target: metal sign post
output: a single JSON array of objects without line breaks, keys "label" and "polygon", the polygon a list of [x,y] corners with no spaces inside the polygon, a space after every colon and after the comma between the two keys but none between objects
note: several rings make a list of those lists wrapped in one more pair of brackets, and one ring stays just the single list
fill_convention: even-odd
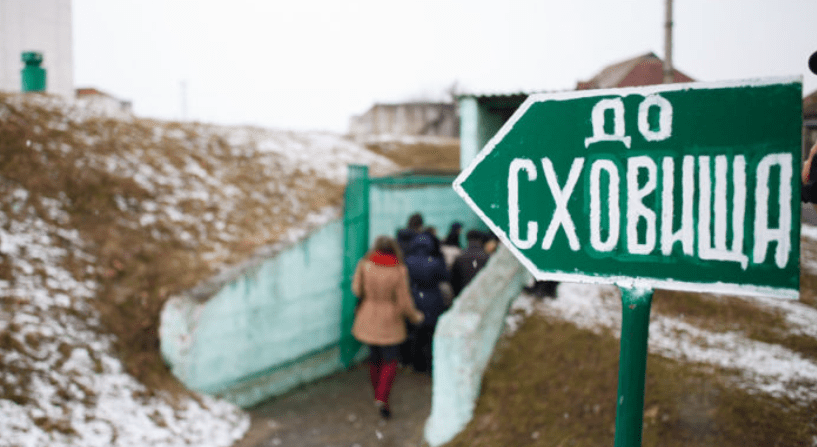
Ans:
[{"label": "metal sign post", "polygon": [[653,293],[653,289],[635,289],[620,287],[622,306],[622,324],[621,333],[615,433],[615,447],[636,447],[641,445],[641,437],[643,421],[643,409],[647,354],[649,318]]},{"label": "metal sign post", "polygon": [[640,446],[649,315],[652,291],[657,288],[676,290],[795,298],[799,296],[800,147],[802,87],[799,78],[710,84],[697,83],[531,95],[454,182],[454,189],[537,279],[620,285],[622,292],[623,313],[616,446]]}]

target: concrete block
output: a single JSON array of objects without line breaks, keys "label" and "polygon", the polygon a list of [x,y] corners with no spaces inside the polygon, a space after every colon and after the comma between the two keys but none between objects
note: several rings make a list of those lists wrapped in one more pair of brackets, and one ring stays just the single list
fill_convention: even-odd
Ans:
[{"label": "concrete block", "polygon": [[449,441],[466,426],[473,416],[483,374],[504,324],[504,318],[513,299],[518,296],[522,288],[530,279],[529,273],[503,245],[483,269],[456,299],[452,308],[441,317],[436,330],[433,345],[434,359],[431,414],[425,425],[425,439],[432,446],[438,446]]}]

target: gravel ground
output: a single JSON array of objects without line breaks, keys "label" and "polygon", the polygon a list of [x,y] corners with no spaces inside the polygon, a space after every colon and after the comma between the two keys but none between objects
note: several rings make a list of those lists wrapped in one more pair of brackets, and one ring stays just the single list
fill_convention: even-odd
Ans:
[{"label": "gravel ground", "polygon": [[416,447],[424,445],[423,428],[430,411],[431,391],[431,379],[429,375],[415,372],[408,368],[400,369],[390,397],[392,417],[387,421],[381,419],[374,406],[373,395],[368,377],[368,364],[364,363],[330,377],[296,389],[285,395],[271,399],[249,410],[252,422],[246,436],[233,447],[295,446],[302,447]]}]

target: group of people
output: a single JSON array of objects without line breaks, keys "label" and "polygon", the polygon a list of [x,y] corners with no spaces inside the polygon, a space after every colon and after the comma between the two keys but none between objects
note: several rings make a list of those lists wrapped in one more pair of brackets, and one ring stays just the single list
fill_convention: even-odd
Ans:
[{"label": "group of people", "polygon": [[352,281],[352,290],[359,300],[352,331],[353,336],[370,348],[370,378],[375,397],[375,404],[382,417],[389,418],[391,414],[388,398],[400,364],[410,365],[418,372],[430,372],[432,365],[432,341],[439,317],[451,306],[455,298],[485,265],[498,242],[496,238],[481,231],[471,230],[466,233],[467,246],[463,249],[460,243],[462,227],[460,223],[452,224],[448,234],[443,240],[438,239],[435,228],[424,226],[423,215],[416,213],[409,217],[407,227],[399,230],[394,238],[385,235],[377,237],[369,253],[358,263]]}]

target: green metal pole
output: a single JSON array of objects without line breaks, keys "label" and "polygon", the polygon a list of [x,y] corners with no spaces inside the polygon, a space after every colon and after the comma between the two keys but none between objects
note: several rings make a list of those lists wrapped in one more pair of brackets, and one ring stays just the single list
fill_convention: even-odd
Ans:
[{"label": "green metal pole", "polygon": [[647,353],[649,320],[653,290],[620,287],[622,303],[622,322],[620,348],[617,407],[615,431],[615,447],[640,447],[642,434],[644,397]]},{"label": "green metal pole", "polygon": [[368,167],[364,165],[349,165],[345,195],[344,212],[344,248],[341,313],[341,337],[339,343],[341,362],[348,367],[361,347],[361,343],[352,336],[351,330],[353,325],[357,300],[351,289],[352,278],[358,261],[364,256],[367,250],[369,241],[369,186]]}]

